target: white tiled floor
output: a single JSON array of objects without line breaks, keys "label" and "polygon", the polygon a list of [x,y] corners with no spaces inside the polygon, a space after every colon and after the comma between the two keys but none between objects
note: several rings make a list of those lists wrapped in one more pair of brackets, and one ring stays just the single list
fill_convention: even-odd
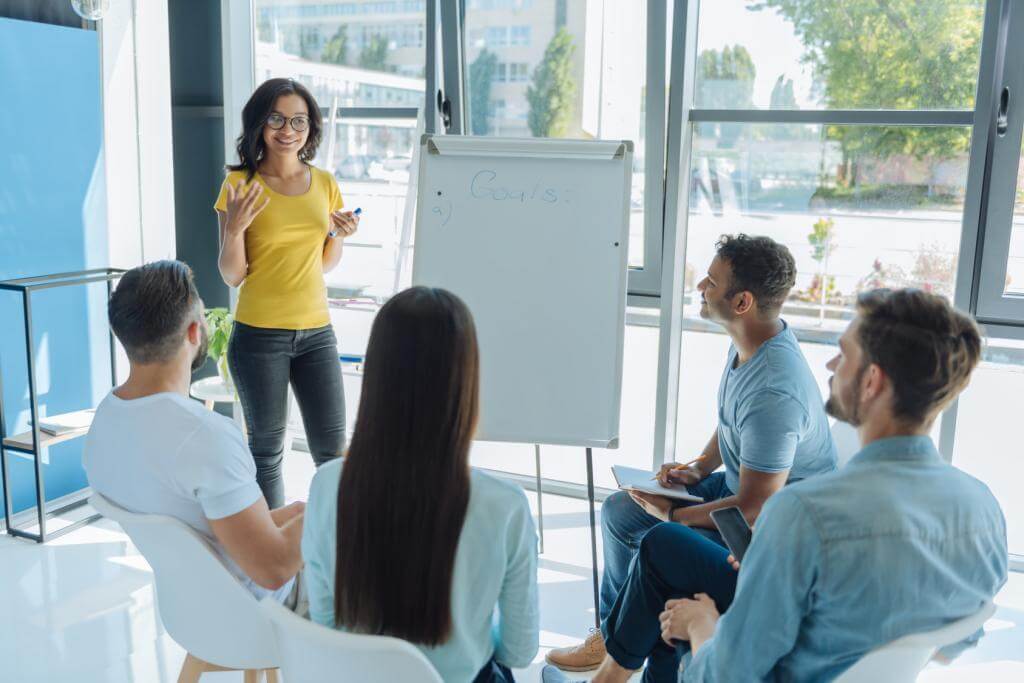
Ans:
[{"label": "white tiled floor", "polygon": [[[75,682],[80,683],[175,682],[185,652],[163,632],[155,607],[150,568],[116,525],[104,520],[42,546],[3,536],[0,541],[0,679],[4,683]],[[540,563],[542,649],[531,668],[517,673],[518,681],[537,682],[545,651],[578,640],[593,623],[590,553],[587,503],[554,496],[544,496],[545,550]],[[1015,574],[996,600],[1000,609],[986,627],[988,633],[978,648],[969,652],[947,668],[928,668],[919,680],[929,683],[952,681],[1024,681],[1024,574]],[[304,497],[313,468],[306,453],[291,453],[285,462],[288,498]],[[203,681],[242,681],[239,672],[204,675]]]}]

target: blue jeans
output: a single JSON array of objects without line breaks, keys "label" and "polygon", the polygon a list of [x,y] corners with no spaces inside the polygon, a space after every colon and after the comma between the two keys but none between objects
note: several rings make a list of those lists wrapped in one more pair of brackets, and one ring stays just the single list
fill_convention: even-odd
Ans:
[{"label": "blue jeans", "polygon": [[510,669],[504,665],[499,663],[493,657],[480,671],[475,678],[473,683],[515,683],[514,677]]},{"label": "blue jeans", "polygon": [[244,412],[249,444],[257,469],[257,481],[271,510],[284,505],[284,488],[281,472],[287,427],[287,387],[291,384],[300,410],[309,449],[317,466],[342,454],[345,444],[345,404],[336,337],[331,326],[306,330],[256,328],[236,321],[228,347],[228,364]]},{"label": "blue jeans", "polygon": [[[600,618],[603,623],[626,580],[630,564],[640,545],[641,540],[647,532],[662,521],[645,512],[625,491],[619,491],[608,497],[603,504],[601,511],[604,563],[600,594]],[[725,472],[713,473],[695,485],[687,487],[688,491],[708,502],[733,495],[725,483]],[[693,530],[724,545],[717,531],[704,529]],[[685,562],[685,558],[676,558],[681,562]]]},{"label": "blue jeans", "polygon": [[624,584],[601,627],[607,652],[620,666],[637,670],[647,661],[643,679],[645,683],[674,683],[677,679],[680,660],[689,650],[689,643],[677,641],[676,647],[669,647],[661,640],[661,629],[658,617],[669,599],[691,598],[698,593],[707,593],[714,601],[720,613],[724,612],[732,602],[736,590],[737,572],[726,562],[729,552],[724,546],[693,529],[676,523],[658,523],[643,537]]}]

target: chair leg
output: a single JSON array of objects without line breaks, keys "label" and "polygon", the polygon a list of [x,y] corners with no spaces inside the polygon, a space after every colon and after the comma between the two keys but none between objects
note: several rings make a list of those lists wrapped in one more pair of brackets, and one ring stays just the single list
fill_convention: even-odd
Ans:
[{"label": "chair leg", "polygon": [[275,668],[276,669],[265,669],[264,671],[267,679],[267,683],[280,683],[279,675],[278,674],[279,670]]},{"label": "chair leg", "polygon": [[186,657],[178,677],[178,683],[198,683],[202,674],[206,667],[206,663],[189,653]]}]

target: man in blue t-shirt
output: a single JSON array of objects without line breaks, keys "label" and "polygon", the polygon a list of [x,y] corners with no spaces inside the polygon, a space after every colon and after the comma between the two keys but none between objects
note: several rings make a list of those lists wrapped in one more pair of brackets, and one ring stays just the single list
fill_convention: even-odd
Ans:
[{"label": "man in blue t-shirt", "polygon": [[[645,534],[660,522],[673,521],[679,525],[658,550],[679,558],[679,562],[704,562],[713,556],[721,566],[721,590],[731,595],[735,588],[735,573],[717,553],[705,555],[706,545],[725,546],[710,517],[711,510],[737,505],[752,525],[768,498],[787,484],[836,469],[836,453],[819,389],[792,331],[779,316],[782,306],[795,282],[796,266],[790,250],[769,238],[742,235],[722,236],[706,277],[697,285],[701,295],[701,316],[721,325],[733,340],[718,391],[718,425],[700,456],[686,465],[666,464],[657,475],[661,484],[686,487],[689,492],[704,499],[702,504],[678,507],[665,497],[620,491],[607,498],[602,508],[604,563],[599,612],[603,625],[627,577],[629,567]],[[606,653],[604,634],[596,630],[582,644],[550,651],[547,662],[568,671],[585,671],[599,667]],[[669,648],[659,660],[666,668],[676,666],[675,654]],[[711,591],[710,585],[692,592]]]}]

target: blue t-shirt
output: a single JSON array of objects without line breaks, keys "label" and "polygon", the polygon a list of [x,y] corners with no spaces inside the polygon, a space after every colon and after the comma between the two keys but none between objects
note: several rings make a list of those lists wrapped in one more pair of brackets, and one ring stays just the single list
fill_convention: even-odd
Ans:
[{"label": "blue t-shirt", "polygon": [[726,484],[733,493],[739,491],[739,467],[769,473],[790,470],[787,484],[836,469],[837,456],[820,392],[795,336],[783,320],[784,329],[763,344],[745,364],[736,367],[738,351],[731,345],[718,393],[719,419],[718,442],[726,472]]}]

